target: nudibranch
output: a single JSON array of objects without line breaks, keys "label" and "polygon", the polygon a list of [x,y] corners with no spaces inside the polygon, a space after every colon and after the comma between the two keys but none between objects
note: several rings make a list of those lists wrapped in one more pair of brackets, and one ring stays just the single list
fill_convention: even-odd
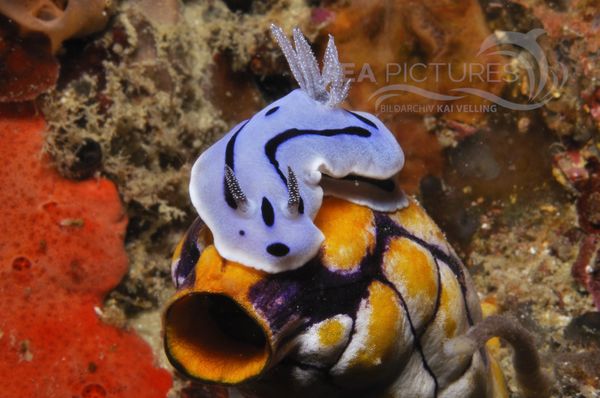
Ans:
[{"label": "nudibranch", "polygon": [[347,94],[349,83],[344,77],[333,38],[329,38],[322,73],[310,47],[299,29],[294,30],[295,50],[281,29],[272,25],[272,31],[280,46],[300,87],[238,125],[201,155],[193,166],[190,184],[190,194],[194,207],[213,235],[215,246],[223,258],[272,273],[296,269],[315,256],[324,238],[323,233],[313,224],[324,195],[336,196],[381,211],[393,211],[406,205],[406,198],[393,179],[405,163],[403,153],[394,136],[377,117],[367,113],[350,111],[338,107]]}]

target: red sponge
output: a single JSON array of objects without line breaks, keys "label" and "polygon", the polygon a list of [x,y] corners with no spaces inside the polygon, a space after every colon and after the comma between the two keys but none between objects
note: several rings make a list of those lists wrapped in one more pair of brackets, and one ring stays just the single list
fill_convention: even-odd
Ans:
[{"label": "red sponge", "polygon": [[116,188],[110,181],[102,179],[73,182],[60,177],[42,153],[44,122],[39,116],[1,116],[0,123],[0,398],[33,398],[164,397],[172,384],[170,373],[154,366],[151,350],[137,335],[105,324],[98,319],[94,308],[101,305],[104,295],[120,281],[128,266],[123,240],[127,221]]}]

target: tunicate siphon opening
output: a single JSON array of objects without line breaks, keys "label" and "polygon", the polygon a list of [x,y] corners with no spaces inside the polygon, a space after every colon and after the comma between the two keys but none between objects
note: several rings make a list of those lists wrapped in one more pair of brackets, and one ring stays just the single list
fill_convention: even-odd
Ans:
[{"label": "tunicate siphon opening", "polygon": [[226,384],[240,383],[260,374],[269,360],[270,352],[267,334],[256,319],[232,299],[224,295],[208,293],[193,293],[179,298],[168,307],[165,316],[165,345],[166,351],[177,369],[190,377],[201,380]]}]

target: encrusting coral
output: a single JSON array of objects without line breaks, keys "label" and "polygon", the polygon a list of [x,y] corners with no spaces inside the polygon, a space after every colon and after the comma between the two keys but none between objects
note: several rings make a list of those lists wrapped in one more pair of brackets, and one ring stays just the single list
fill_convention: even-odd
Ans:
[{"label": "encrusting coral", "polygon": [[123,397],[164,398],[171,385],[171,376],[167,371],[154,367],[152,351],[137,335],[104,324],[97,313],[104,297],[120,280],[127,270],[127,257],[122,243],[127,220],[114,184],[104,178],[77,182],[64,179],[53,168],[47,156],[42,154],[45,122],[31,110],[17,115],[12,110],[0,113],[0,186],[0,291],[0,395],[4,397]]}]

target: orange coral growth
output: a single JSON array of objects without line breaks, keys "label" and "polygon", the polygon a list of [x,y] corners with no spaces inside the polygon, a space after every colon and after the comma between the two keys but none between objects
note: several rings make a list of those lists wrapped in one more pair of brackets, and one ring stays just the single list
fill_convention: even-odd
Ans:
[{"label": "orange coral growth", "polygon": [[110,181],[103,179],[73,182],[59,176],[42,152],[44,121],[34,115],[7,116],[3,114],[0,118],[0,283],[0,381],[4,397],[164,397],[171,386],[171,376],[164,370],[154,368],[151,349],[136,335],[102,323],[95,312],[106,293],[120,281],[127,269],[127,257],[122,243],[127,221],[115,187]]}]

